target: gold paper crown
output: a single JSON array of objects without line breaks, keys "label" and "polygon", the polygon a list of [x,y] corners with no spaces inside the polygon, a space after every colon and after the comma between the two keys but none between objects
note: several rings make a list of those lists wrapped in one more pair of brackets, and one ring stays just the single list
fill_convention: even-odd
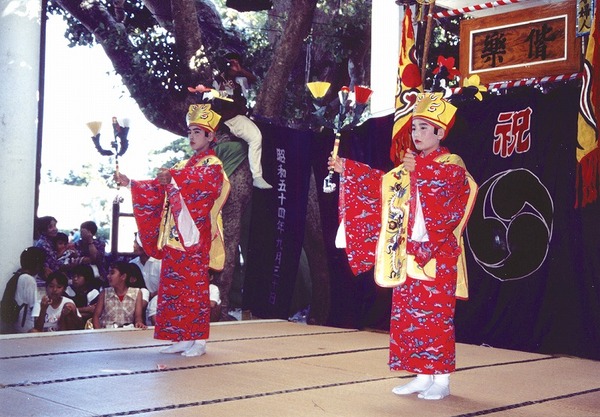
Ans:
[{"label": "gold paper crown", "polygon": [[452,126],[457,108],[443,98],[443,93],[436,93],[426,92],[418,95],[414,110],[413,111],[413,118],[422,118],[440,128],[447,130]]},{"label": "gold paper crown", "polygon": [[192,104],[189,108],[188,112],[186,116],[186,121],[188,126],[195,125],[193,126],[198,126],[206,130],[211,132],[215,132],[219,123],[221,116],[212,110],[210,104]]}]

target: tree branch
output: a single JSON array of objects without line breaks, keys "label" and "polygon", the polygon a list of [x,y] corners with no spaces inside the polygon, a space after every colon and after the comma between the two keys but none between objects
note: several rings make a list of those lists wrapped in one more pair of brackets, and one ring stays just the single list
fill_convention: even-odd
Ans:
[{"label": "tree branch", "polygon": [[[185,124],[182,115],[186,113],[185,94],[166,90],[157,78],[147,71],[145,66],[138,57],[138,51],[130,41],[124,25],[116,21],[101,2],[85,2],[78,0],[55,0],[63,9],[68,12],[92,33],[111,61],[115,70],[121,77],[131,96],[138,104],[147,119],[153,124],[160,128],[179,134],[185,134]],[[165,114],[164,108],[175,108],[179,110]],[[165,101],[170,103],[165,107]],[[175,118],[174,114],[180,116]]]}]

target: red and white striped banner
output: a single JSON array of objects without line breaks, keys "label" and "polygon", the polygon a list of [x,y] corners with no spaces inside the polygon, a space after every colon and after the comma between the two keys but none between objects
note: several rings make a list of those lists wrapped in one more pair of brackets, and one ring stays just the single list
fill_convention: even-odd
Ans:
[{"label": "red and white striped banner", "polygon": [[583,73],[577,71],[577,73],[557,75],[555,76],[548,76],[540,78],[532,78],[520,80],[511,81],[507,81],[492,83],[488,85],[488,90],[499,89],[506,89],[516,87],[558,82],[574,80],[583,76]]},{"label": "red and white striped banner", "polygon": [[483,10],[500,6],[508,5],[517,3],[528,0],[497,0],[497,1],[480,4],[451,10],[443,11],[433,14],[433,18],[452,17],[461,15],[466,13]]},{"label": "red and white striped banner", "polygon": [[[557,82],[574,80],[583,77],[583,72],[577,72],[577,73],[557,75],[555,76],[547,76],[540,78],[531,78],[518,80],[497,82],[486,85],[488,91],[493,90],[499,90],[512,88],[516,87],[536,85]],[[459,94],[463,91],[463,87],[451,88],[452,95]]]}]

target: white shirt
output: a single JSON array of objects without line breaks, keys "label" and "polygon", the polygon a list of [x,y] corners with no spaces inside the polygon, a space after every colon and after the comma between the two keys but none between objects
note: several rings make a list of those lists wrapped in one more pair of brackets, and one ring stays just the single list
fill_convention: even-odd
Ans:
[{"label": "white shirt", "polygon": [[209,295],[210,301],[215,301],[217,305],[221,304],[220,294],[220,290],[219,289],[216,285],[210,283],[209,288]]},{"label": "white shirt", "polygon": [[147,304],[150,300],[150,293],[148,289],[146,288],[140,288],[140,290],[142,294],[142,298]]},{"label": "white shirt", "polygon": [[[58,330],[58,324],[64,305],[70,303],[75,305],[73,301],[67,297],[63,296],[60,305],[55,310],[50,304],[47,308],[45,318],[43,331],[45,332]],[[32,317],[36,318],[40,316],[41,308],[41,301],[36,303],[32,312]],[[81,316],[79,312],[76,308],[75,310],[79,318]]]},{"label": "white shirt", "polygon": [[[31,313],[35,305],[39,302],[37,294],[37,284],[35,278],[29,274],[23,273],[18,279],[15,295],[15,301],[20,306],[27,303],[27,308],[20,309],[19,318],[15,326],[15,330],[21,333],[29,332],[34,326],[34,320]],[[23,315],[26,315],[25,323],[22,327]]]},{"label": "white shirt", "polygon": [[[90,305],[92,301],[97,298],[100,294],[98,290],[94,289],[93,289],[88,292],[86,296],[87,300],[87,305]],[[76,293],[71,286],[68,286],[65,292],[65,293],[68,297],[73,298],[76,294]]]},{"label": "white shirt", "polygon": [[145,264],[142,264],[140,258],[136,257],[129,262],[138,265],[138,266],[142,272],[147,289],[153,294],[156,294],[158,291],[160,276],[161,264],[161,260],[151,257],[150,257]]}]

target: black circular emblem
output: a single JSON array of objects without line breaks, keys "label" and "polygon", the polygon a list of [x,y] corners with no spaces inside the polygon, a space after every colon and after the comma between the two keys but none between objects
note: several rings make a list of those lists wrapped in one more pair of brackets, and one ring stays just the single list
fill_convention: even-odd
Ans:
[{"label": "black circular emblem", "polygon": [[477,262],[484,270],[497,279],[504,281],[521,279],[530,275],[540,268],[546,258],[552,234],[553,220],[553,202],[547,189],[533,173],[526,169],[515,169],[496,174],[480,186],[477,198],[466,229],[468,244]]}]

